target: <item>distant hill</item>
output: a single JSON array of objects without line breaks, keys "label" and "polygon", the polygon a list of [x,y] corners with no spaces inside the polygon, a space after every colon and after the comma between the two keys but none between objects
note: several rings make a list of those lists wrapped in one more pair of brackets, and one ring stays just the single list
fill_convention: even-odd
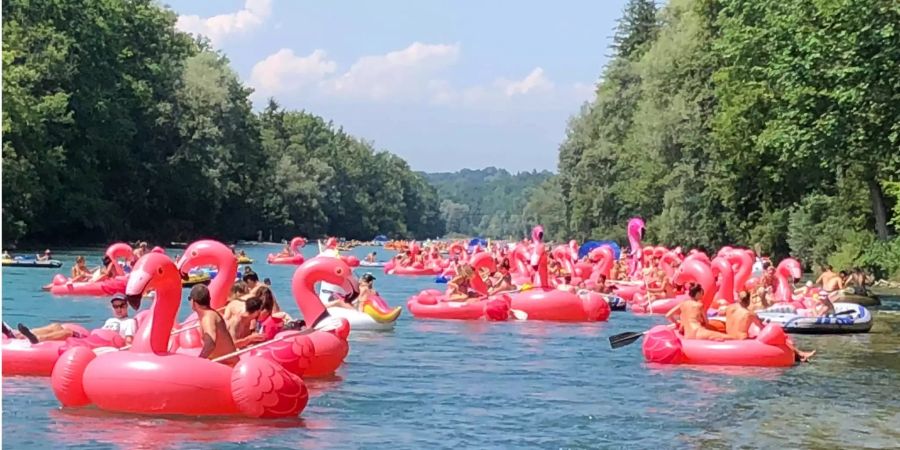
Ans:
[{"label": "distant hill", "polygon": [[514,175],[503,169],[490,167],[476,170],[466,169],[456,172],[422,173],[426,181],[435,188],[441,201],[440,210],[447,227],[447,232],[496,238],[520,238],[526,235],[530,226],[523,212],[533,190],[553,175],[550,171],[542,171],[522,172]]}]

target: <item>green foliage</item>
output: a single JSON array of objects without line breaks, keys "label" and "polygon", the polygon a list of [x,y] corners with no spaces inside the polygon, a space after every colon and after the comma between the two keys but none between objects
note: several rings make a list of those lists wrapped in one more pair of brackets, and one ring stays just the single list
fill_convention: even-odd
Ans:
[{"label": "green foliage", "polygon": [[[899,222],[897,202],[889,197],[900,195],[900,104],[896,101],[900,78],[895,62],[900,61],[900,4],[889,0],[770,1],[720,0],[672,0],[657,13],[658,28],[644,41],[617,55],[605,68],[594,99],[571,119],[566,138],[559,150],[559,182],[568,230],[578,238],[623,238],[627,218],[639,215],[646,220],[648,241],[713,249],[726,244],[759,247],[777,257],[793,254],[808,263],[834,261],[864,265],[882,273],[893,273],[893,257],[886,252],[898,245],[886,239]],[[619,31],[632,29],[638,1],[628,3]],[[616,36],[622,42],[632,31]]]},{"label": "green foliage", "polygon": [[[440,207],[443,220],[447,223],[447,231],[468,236],[482,236],[492,238],[510,238],[517,239],[527,235],[534,223],[523,213],[534,189],[552,175],[548,172],[524,172],[514,175],[505,170],[490,167],[485,169],[475,170],[466,169],[453,173],[434,173],[424,174],[425,178],[436,190],[442,201]],[[548,235],[552,232],[548,229]]]},{"label": "green foliage", "polygon": [[444,232],[435,191],[401,159],[347,134],[312,114],[280,110],[274,103],[258,116],[252,110],[248,90],[223,56],[208,49],[207,44],[175,29],[176,14],[149,0],[30,1],[14,0],[3,3],[3,213],[4,241],[89,242],[136,237],[183,240],[211,234],[224,238],[255,237],[257,229],[277,231],[280,237],[329,234],[368,239],[379,232],[398,237],[434,237]]}]

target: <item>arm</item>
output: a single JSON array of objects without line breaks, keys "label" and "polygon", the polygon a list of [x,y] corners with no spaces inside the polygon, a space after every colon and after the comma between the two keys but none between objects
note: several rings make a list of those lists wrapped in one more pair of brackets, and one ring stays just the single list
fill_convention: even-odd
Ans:
[{"label": "arm", "polygon": [[205,315],[200,322],[200,326],[203,346],[199,355],[200,358],[207,358],[214,350],[216,346],[216,329],[215,324],[210,315]]},{"label": "arm", "polygon": [[680,321],[674,317],[679,316],[680,316],[680,305],[676,305],[676,306],[666,313],[665,318],[667,320],[673,323],[674,324],[676,324]]}]

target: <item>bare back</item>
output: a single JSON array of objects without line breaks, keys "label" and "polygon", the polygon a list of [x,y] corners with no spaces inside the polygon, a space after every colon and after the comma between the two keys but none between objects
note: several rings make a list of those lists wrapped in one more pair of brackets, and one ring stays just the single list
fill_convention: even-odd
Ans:
[{"label": "bare back", "polygon": [[234,352],[236,348],[223,318],[216,311],[208,309],[198,311],[201,328],[201,333],[205,348],[207,343],[211,341],[214,345],[213,349],[207,354],[202,356],[212,359]]}]

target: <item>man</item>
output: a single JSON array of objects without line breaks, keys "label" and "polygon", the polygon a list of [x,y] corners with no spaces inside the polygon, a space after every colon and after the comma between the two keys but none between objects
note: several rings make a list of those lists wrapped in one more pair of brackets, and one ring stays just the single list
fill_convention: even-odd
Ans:
[{"label": "man", "polygon": [[[749,332],[750,328],[754,324],[761,330],[764,326],[756,314],[749,310],[750,298],[748,295],[741,295],[739,302],[728,306],[726,309],[726,327],[727,339],[734,340],[741,340],[750,338]],[[792,343],[788,340],[785,345],[794,352],[796,361],[807,362],[817,351],[803,352],[795,348]]]},{"label": "man", "polygon": [[125,343],[129,345],[131,344],[137,328],[137,323],[135,319],[128,317],[128,306],[124,296],[120,295],[115,295],[111,301],[111,306],[113,310],[114,317],[108,319],[101,328],[118,332],[121,337],[125,339]]},{"label": "man", "polygon": [[366,256],[365,261],[371,263],[375,263],[376,261],[376,252],[372,252]]},{"label": "man", "polygon": [[823,271],[821,275],[816,279],[816,284],[821,284],[824,290],[828,292],[834,292],[843,289],[843,281],[839,275],[834,272],[832,266],[826,264],[826,265],[821,266]]},{"label": "man", "polygon": [[[690,286],[689,293],[690,299],[684,301],[670,310],[666,315],[666,319],[681,326],[684,338],[689,339],[705,339],[721,341],[728,338],[727,334],[712,330],[708,327],[708,323],[706,311],[701,301],[704,294],[703,288],[699,285]],[[678,315],[678,319],[674,318]]]},{"label": "man", "polygon": [[[211,298],[208,289],[205,285],[199,284],[192,288],[189,295],[193,311],[197,314],[199,321],[203,346],[199,355],[202,358],[214,359],[234,352],[236,348],[224,320],[221,315],[210,307]],[[231,365],[237,362],[237,357],[222,362]]]},{"label": "man", "polygon": [[48,261],[52,258],[52,254],[50,250],[46,249],[43,255],[37,255],[36,259],[38,260],[36,261]]},{"label": "man", "polygon": [[253,332],[255,326],[259,318],[261,309],[263,305],[263,300],[258,297],[253,297],[244,302],[244,310],[242,313],[233,315],[226,321],[227,328],[237,348],[242,348],[255,343],[262,342],[265,340],[264,336]]},{"label": "man", "polygon": [[42,327],[31,329],[21,323],[16,326],[20,334],[18,336],[3,322],[3,334],[10,338],[24,338],[28,340],[33,344],[46,341],[66,340],[70,337],[85,337],[76,332],[65,328],[59,323],[52,323]]}]

